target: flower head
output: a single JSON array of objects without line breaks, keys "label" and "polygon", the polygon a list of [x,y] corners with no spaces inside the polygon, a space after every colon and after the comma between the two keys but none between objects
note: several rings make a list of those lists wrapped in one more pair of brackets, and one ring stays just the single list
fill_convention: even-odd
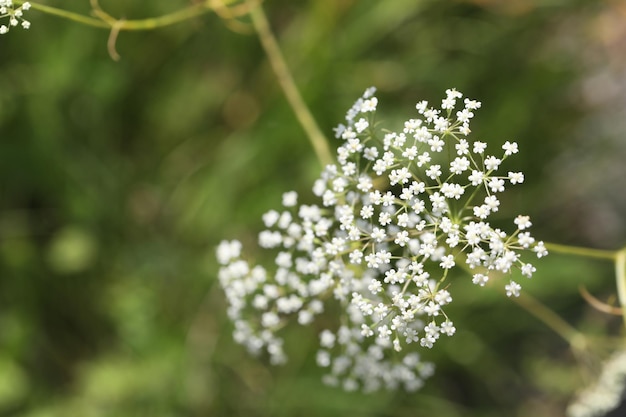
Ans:
[{"label": "flower head", "polygon": [[[517,216],[512,223],[513,232],[509,234],[489,223],[489,217],[500,208],[498,197],[508,185],[523,182],[522,173],[498,174],[498,170],[508,157],[518,152],[518,144],[508,141],[492,155],[484,143],[469,140],[470,122],[481,103],[465,98],[463,110],[454,111],[463,94],[453,89],[447,90],[440,109],[431,108],[425,100],[416,104],[417,115],[404,123],[402,130],[381,134],[374,129],[373,117],[378,103],[374,89],[369,89],[348,111],[345,124],[334,130],[341,143],[338,149],[338,164],[326,166],[312,191],[321,198],[317,205],[297,205],[296,194],[283,195],[283,211],[272,210],[262,217],[267,228],[259,237],[260,246],[275,251],[275,267],[270,271],[241,260],[239,242],[223,242],[218,248],[218,258],[222,266],[219,278],[230,304],[229,313],[235,324],[235,338],[254,353],[266,351],[272,362],[279,363],[286,359],[278,332],[293,316],[301,324],[309,324],[330,303],[339,304],[345,316],[320,334],[321,345],[317,357],[318,364],[329,371],[324,381],[350,389],[376,390],[381,388],[415,390],[433,373],[433,365],[422,360],[415,350],[432,348],[442,336],[452,336],[457,330],[445,310],[452,301],[453,285],[443,284],[454,269],[463,268],[472,271],[472,282],[481,287],[516,269],[529,278],[536,268],[524,260],[523,251],[541,257],[547,253],[542,242],[536,242],[528,230],[532,224],[527,216]],[[521,285],[511,280],[503,286],[508,296],[519,296]]]},{"label": "flower head", "polygon": [[13,4],[12,0],[0,0],[0,19],[4,18],[8,18],[8,24],[4,24],[0,25],[0,35],[8,33],[11,28],[20,25],[25,29],[30,28],[30,22],[23,18],[23,12],[30,9],[31,6],[29,2],[24,2],[18,8]]}]

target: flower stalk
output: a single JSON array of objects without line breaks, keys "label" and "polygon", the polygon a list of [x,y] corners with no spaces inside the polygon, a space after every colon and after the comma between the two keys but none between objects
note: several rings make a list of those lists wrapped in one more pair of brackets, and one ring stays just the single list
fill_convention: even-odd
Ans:
[{"label": "flower stalk", "polygon": [[552,252],[589,258],[611,260],[615,260],[618,252],[610,250],[605,250],[590,248],[574,246],[545,242],[545,245],[548,250]]},{"label": "flower stalk", "polygon": [[312,115],[308,107],[305,103],[294,81],[277,41],[272,32],[260,2],[250,0],[246,3],[250,5],[250,15],[255,30],[272,68],[276,76],[277,80],[285,95],[290,105],[307,136],[321,165],[325,166],[332,163],[333,159],[328,142]]},{"label": "flower stalk", "polygon": [[616,251],[595,249],[591,248],[565,245],[552,243],[545,243],[546,248],[552,252],[595,259],[609,260],[613,262],[615,269],[616,288],[624,325],[626,328],[626,247]]},{"label": "flower stalk", "polygon": [[626,247],[616,253],[615,258],[616,284],[619,302],[621,306],[623,322],[626,327]]}]

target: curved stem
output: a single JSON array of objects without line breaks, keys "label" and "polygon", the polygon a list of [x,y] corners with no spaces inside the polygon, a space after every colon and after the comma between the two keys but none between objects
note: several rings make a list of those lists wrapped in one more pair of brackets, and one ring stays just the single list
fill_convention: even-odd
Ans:
[{"label": "curved stem", "polygon": [[298,120],[305,131],[313,147],[317,157],[322,165],[326,165],[332,163],[333,158],[329,148],[327,140],[319,128],[304,101],[296,85],[290,72],[276,40],[270,29],[267,19],[260,4],[255,4],[254,0],[247,0],[250,7],[250,14],[254,28],[257,33],[262,46],[269,60],[271,66],[284,93]]},{"label": "curved stem", "polygon": [[549,251],[559,253],[572,255],[598,259],[614,260],[616,257],[618,252],[614,251],[589,248],[573,246],[551,243],[545,243],[545,246]]},{"label": "curved stem", "polygon": [[[249,12],[254,27],[280,85],[299,122],[305,131],[318,159],[322,165],[330,164],[334,160],[326,139],[315,121],[297,88],[275,38],[272,33],[259,1],[248,0],[244,11]],[[32,9],[94,27],[103,28],[114,30],[116,34],[122,31],[130,31],[149,30],[182,22],[209,12],[215,9],[214,0],[208,0],[204,2],[195,4],[188,7],[168,14],[153,18],[131,20],[117,19],[105,13],[96,6],[93,11],[97,17],[88,16],[53,7],[31,2]],[[219,7],[225,7],[236,0],[219,0]],[[22,0],[14,0],[19,6],[25,2]]]},{"label": "curved stem", "polygon": [[616,251],[603,250],[549,243],[544,243],[547,249],[554,252],[591,258],[611,260],[614,262],[616,277],[616,285],[619,302],[622,311],[623,323],[626,327],[626,247]]}]

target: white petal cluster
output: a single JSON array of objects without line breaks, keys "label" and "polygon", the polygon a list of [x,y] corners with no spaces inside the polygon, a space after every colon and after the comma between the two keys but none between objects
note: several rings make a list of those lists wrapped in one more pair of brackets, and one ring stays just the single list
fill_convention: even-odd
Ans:
[{"label": "white petal cluster", "polygon": [[12,0],[0,0],[0,19],[4,18],[8,18],[8,24],[4,24],[0,25],[0,35],[8,33],[11,28],[19,25],[26,29],[30,28],[30,22],[23,18],[23,12],[30,9],[31,6],[29,2],[22,3],[19,7],[15,7]]},{"label": "white petal cluster", "polygon": [[[284,195],[282,211],[271,210],[262,217],[267,229],[259,234],[259,246],[272,251],[275,265],[270,271],[260,266],[250,266],[241,256],[241,245],[238,241],[222,242],[216,254],[221,265],[219,279],[229,301],[229,314],[235,325],[235,339],[254,353],[266,352],[273,363],[283,363],[286,359],[279,331],[291,318],[306,326],[325,309],[331,312],[342,311],[334,327],[321,332],[317,364],[329,370],[324,382],[351,390],[405,389],[410,391],[418,389],[433,372],[433,364],[423,361],[417,351],[432,348],[442,336],[452,336],[457,330],[445,310],[453,300],[447,280],[450,270],[460,267],[472,272],[474,284],[485,286],[491,277],[517,270],[530,279],[536,267],[522,259],[522,251],[533,251],[538,258],[548,254],[543,242],[536,242],[527,230],[532,225],[528,216],[517,216],[513,222],[514,231],[509,234],[490,225],[488,217],[499,209],[498,195],[509,185],[523,182],[523,173],[498,174],[497,170],[508,157],[518,152],[517,143],[507,141],[496,153],[489,154],[485,142],[469,140],[471,118],[481,105],[479,101],[464,99],[464,109],[454,111],[463,94],[453,89],[447,90],[440,109],[431,108],[425,100],[416,104],[417,117],[407,120],[400,131],[380,131],[375,128],[374,117],[378,102],[371,87],[348,111],[345,123],[335,129],[336,136],[343,141],[337,152],[337,164],[327,166],[312,191],[321,201],[316,205],[297,205],[297,196],[292,192]],[[520,296],[521,285],[511,280],[504,286],[508,296]]]},{"label": "white petal cluster", "polygon": [[568,406],[567,413],[567,417],[598,417],[607,415],[613,410],[617,408],[623,400],[626,392],[626,350],[620,350],[613,355],[603,366],[599,377],[595,384],[587,388],[578,394],[577,398]]}]

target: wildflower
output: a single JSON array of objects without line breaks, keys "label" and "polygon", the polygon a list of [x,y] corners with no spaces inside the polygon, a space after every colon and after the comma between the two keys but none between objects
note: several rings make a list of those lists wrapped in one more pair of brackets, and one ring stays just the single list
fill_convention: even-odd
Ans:
[{"label": "wildflower", "polygon": [[32,5],[28,2],[24,2],[18,8],[13,4],[12,0],[0,0],[0,19],[4,18],[8,18],[8,25],[4,24],[0,25],[0,35],[8,33],[11,28],[20,25],[25,29],[29,29],[31,23],[23,18],[23,12],[29,10]]},{"label": "wildflower", "polygon": [[[228,314],[234,322],[236,340],[254,354],[266,353],[273,364],[286,361],[280,330],[294,317],[302,325],[309,324],[330,305],[343,311],[343,317],[321,333],[317,364],[329,371],[323,381],[352,390],[359,388],[365,391],[402,388],[409,391],[418,389],[433,372],[434,365],[424,361],[412,349],[432,349],[443,336],[454,336],[456,329],[445,308],[453,301],[454,284],[444,280],[463,263],[472,271],[472,282],[481,287],[516,268],[529,279],[537,269],[523,258],[526,251],[540,258],[547,254],[544,243],[536,241],[529,231],[531,224],[529,216],[515,216],[511,233],[492,227],[488,219],[500,206],[499,196],[508,186],[523,183],[523,174],[510,172],[502,176],[496,172],[509,157],[519,152],[516,142],[506,141],[495,154],[488,151],[486,143],[469,139],[470,123],[481,103],[465,98],[463,110],[453,111],[463,95],[455,89],[448,90],[440,108],[431,108],[425,100],[416,105],[418,116],[404,122],[400,131],[377,134],[374,118],[378,102],[372,87],[350,108],[342,125],[335,129],[337,138],[342,141],[337,152],[339,163],[325,167],[312,192],[321,199],[318,205],[299,205],[295,192],[284,193],[282,209],[268,211],[262,218],[267,229],[259,233],[259,245],[273,252],[274,266],[271,270],[251,265],[241,257],[241,244],[236,241],[223,242],[218,246],[219,278],[229,304]],[[507,296],[519,297],[522,285],[510,280],[504,286]]]}]

